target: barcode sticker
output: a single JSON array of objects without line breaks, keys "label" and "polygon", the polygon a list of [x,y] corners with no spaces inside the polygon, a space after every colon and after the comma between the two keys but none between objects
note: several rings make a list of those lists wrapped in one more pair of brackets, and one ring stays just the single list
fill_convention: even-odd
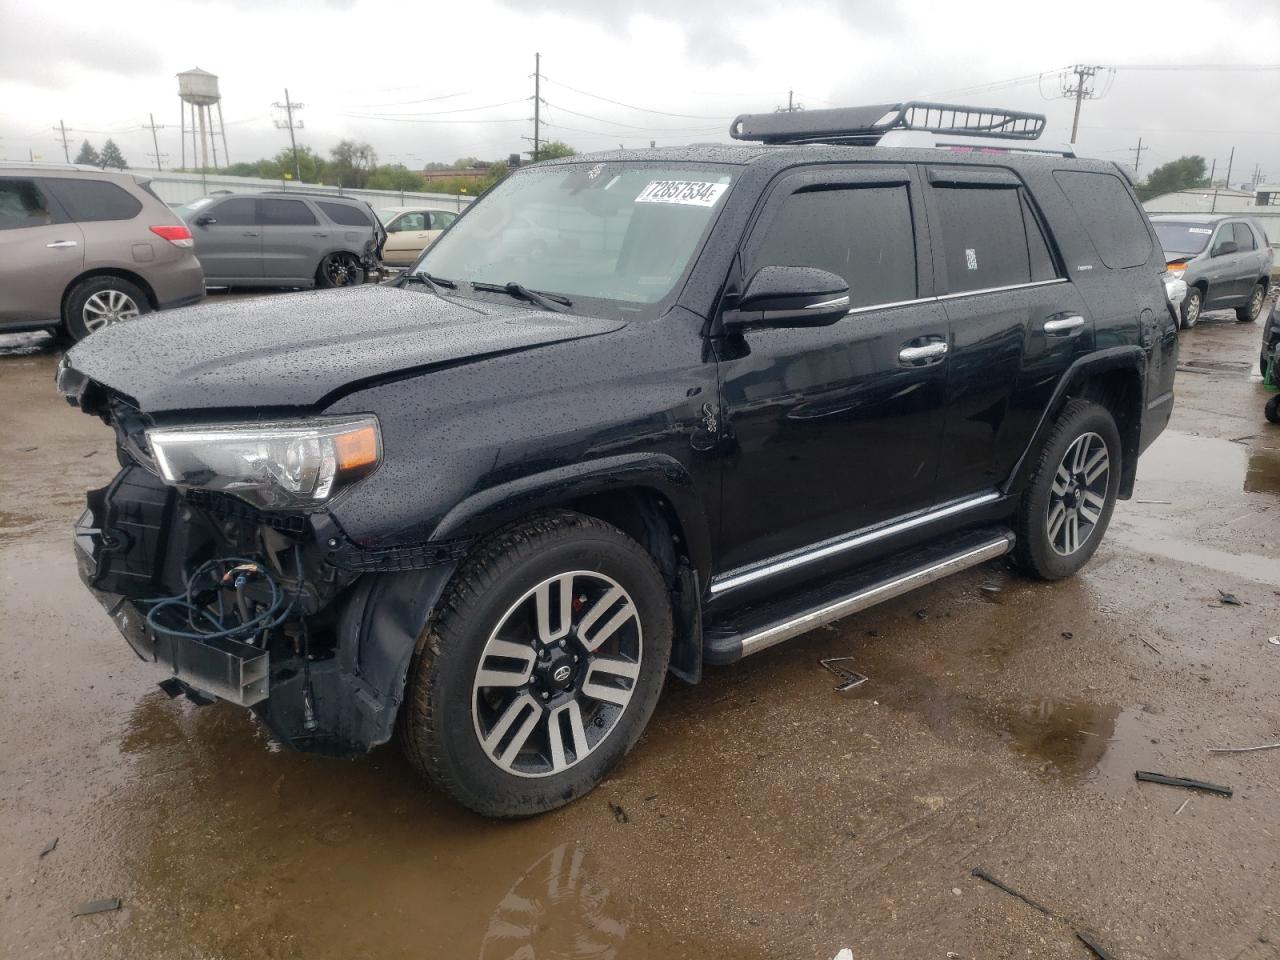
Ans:
[{"label": "barcode sticker", "polygon": [[662,180],[649,183],[636,198],[636,203],[660,203],[710,207],[714,205],[727,188],[729,184],[707,182],[672,180]]}]

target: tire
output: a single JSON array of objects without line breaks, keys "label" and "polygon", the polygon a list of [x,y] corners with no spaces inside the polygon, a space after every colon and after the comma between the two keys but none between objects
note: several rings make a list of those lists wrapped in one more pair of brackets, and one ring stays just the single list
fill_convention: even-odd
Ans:
[{"label": "tire", "polygon": [[1204,295],[1202,290],[1198,287],[1190,287],[1181,306],[1181,329],[1190,329],[1196,325],[1202,311]]},{"label": "tire", "polygon": [[64,307],[63,324],[68,336],[78,342],[97,330],[121,320],[127,320],[151,312],[151,305],[145,293],[135,283],[112,276],[98,276],[86,279],[75,285],[67,296]]},{"label": "tire", "polygon": [[348,253],[332,253],[323,258],[316,272],[317,287],[330,288],[362,285],[365,280],[365,272],[358,258]]},{"label": "tire", "polygon": [[[1086,400],[1072,400],[1066,405],[1045,442],[1030,481],[1023,494],[1015,520],[1016,542],[1014,560],[1025,573],[1043,580],[1058,580],[1072,575],[1085,564],[1099,545],[1110,519],[1119,489],[1121,464],[1120,437],[1114,419],[1104,407]],[[1105,451],[1102,476],[1096,472],[1098,451]],[[1064,470],[1071,476],[1065,485],[1060,474]],[[1060,509],[1063,517],[1055,524]]]},{"label": "tire", "polygon": [[1253,323],[1261,312],[1267,293],[1267,284],[1263,281],[1259,281],[1254,287],[1250,295],[1250,299],[1245,306],[1235,309],[1237,322],[1244,323]]},{"label": "tire", "polygon": [[1265,407],[1264,412],[1267,420],[1274,424],[1280,424],[1280,393],[1270,398]]},{"label": "tire", "polygon": [[[635,744],[655,707],[668,666],[673,638],[669,590],[650,555],[617,528],[596,519],[563,510],[538,516],[500,532],[481,545],[458,571],[419,642],[410,670],[400,720],[401,743],[411,763],[432,783],[474,812],[497,818],[527,817],[555,809],[589,792]],[[561,617],[562,602],[571,604],[567,626]],[[548,611],[539,626],[539,603]]]}]

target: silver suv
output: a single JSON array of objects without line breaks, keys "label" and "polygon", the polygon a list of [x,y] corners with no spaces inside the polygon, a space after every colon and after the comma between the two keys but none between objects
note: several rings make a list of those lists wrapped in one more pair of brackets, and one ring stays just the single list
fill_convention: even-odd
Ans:
[{"label": "silver suv", "polygon": [[337,287],[363,284],[367,273],[377,268],[387,232],[366,202],[336,195],[290,191],[209,196],[179,207],[177,212],[189,223],[208,286],[247,287]]},{"label": "silver suv", "polygon": [[204,296],[202,268],[194,255],[191,231],[150,190],[146,181],[129,174],[109,173],[90,167],[0,164],[0,332],[61,329],[77,341],[103,326],[147,312],[194,303]]},{"label": "silver suv", "polygon": [[1165,253],[1168,270],[1183,279],[1187,286],[1187,294],[1181,306],[1181,327],[1186,329],[1194,326],[1203,311],[1234,308],[1239,322],[1253,322],[1258,316],[1266,299],[1274,257],[1267,235],[1257,220],[1239,215],[1168,214],[1151,216],[1151,220]]}]

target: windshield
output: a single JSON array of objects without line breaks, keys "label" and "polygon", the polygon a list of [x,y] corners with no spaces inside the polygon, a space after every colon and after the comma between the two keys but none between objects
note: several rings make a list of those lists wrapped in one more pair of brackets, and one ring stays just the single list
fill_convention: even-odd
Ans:
[{"label": "windshield", "polygon": [[733,180],[732,167],[695,164],[679,166],[632,162],[603,162],[533,168],[511,176],[480,201],[431,247],[414,270],[457,283],[515,284],[573,299],[580,297],[619,302],[628,313],[659,302],[670,295],[697,252]]},{"label": "windshield", "polygon": [[215,198],[211,197],[204,197],[192,201],[174,208],[175,212],[185,219],[190,215],[209,205],[214,202]]},{"label": "windshield", "polygon": [[1192,255],[1202,252],[1207,245],[1213,232],[1213,227],[1195,223],[1163,221],[1154,221],[1154,226],[1165,254]]}]

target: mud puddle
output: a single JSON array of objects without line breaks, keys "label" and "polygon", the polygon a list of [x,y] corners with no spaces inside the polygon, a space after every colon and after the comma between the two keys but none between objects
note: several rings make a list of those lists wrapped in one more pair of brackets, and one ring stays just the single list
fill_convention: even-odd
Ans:
[{"label": "mud puddle", "polygon": [[1141,457],[1139,468],[1139,483],[1157,480],[1165,480],[1182,484],[1194,484],[1244,492],[1280,494],[1280,440],[1266,435],[1244,438],[1239,442],[1166,430]]}]

